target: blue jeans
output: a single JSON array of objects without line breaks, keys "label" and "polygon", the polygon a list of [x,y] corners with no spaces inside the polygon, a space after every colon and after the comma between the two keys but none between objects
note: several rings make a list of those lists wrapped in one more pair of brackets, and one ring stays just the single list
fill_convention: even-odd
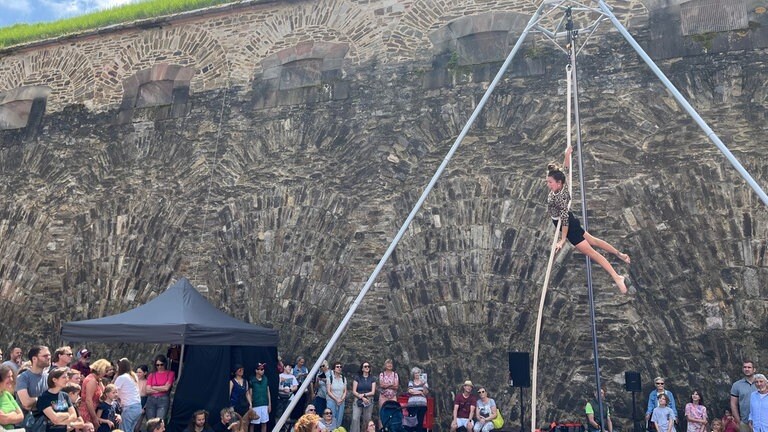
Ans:
[{"label": "blue jeans", "polygon": [[167,415],[170,403],[170,399],[169,395],[164,395],[157,397],[153,396],[149,396],[146,404],[145,408],[147,419],[159,418],[165,420],[166,415]]},{"label": "blue jeans", "polygon": [[333,427],[330,429],[334,429],[342,425],[342,422],[344,413],[345,403],[343,400],[341,404],[337,404],[333,399],[327,398],[327,408],[330,409],[333,414]]},{"label": "blue jeans", "polygon": [[122,408],[122,423],[119,427],[126,432],[133,432],[136,424],[141,417],[142,411],[141,403],[137,403]]}]

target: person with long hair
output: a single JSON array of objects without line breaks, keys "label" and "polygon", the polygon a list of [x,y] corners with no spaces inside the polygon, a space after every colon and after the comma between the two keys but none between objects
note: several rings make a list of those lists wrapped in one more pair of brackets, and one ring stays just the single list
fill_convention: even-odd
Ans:
[{"label": "person with long hair", "polygon": [[117,413],[116,406],[118,395],[117,387],[113,384],[106,385],[96,412],[98,419],[98,425],[97,432],[109,432],[118,428],[117,427],[118,423],[120,423],[120,417]]},{"label": "person with long hair", "polygon": [[127,432],[133,432],[135,427],[141,416],[142,410],[138,378],[133,369],[131,362],[126,358],[121,358],[118,362],[117,377],[114,384],[117,389],[118,395],[122,409],[122,421],[121,428]]},{"label": "person with long hair", "polygon": [[165,432],[165,424],[163,419],[159,418],[150,418],[147,422],[146,428],[147,432]]},{"label": "person with long hair", "polygon": [[356,398],[352,408],[352,420],[350,432],[360,432],[361,428],[361,421],[367,425],[371,418],[373,409],[373,397],[376,393],[376,384],[374,376],[371,373],[371,366],[370,362],[365,361],[361,363],[359,373],[352,382],[352,395]]},{"label": "person with long hair", "polygon": [[685,413],[687,421],[687,432],[706,432],[708,421],[707,411],[705,406],[703,406],[703,398],[698,390],[694,390],[691,395],[689,403],[685,405]]},{"label": "person with long hair", "polygon": [[148,375],[146,389],[148,396],[147,403],[145,407],[145,411],[148,418],[158,418],[165,419],[170,406],[170,390],[175,380],[175,373],[167,368],[167,360],[165,356],[161,354],[156,356],[154,360],[155,370]]},{"label": "person with long hair", "polygon": [[85,422],[98,425],[98,416],[95,414],[104,390],[104,385],[102,381],[112,363],[105,359],[100,359],[92,363],[89,368],[90,372],[82,381],[82,385],[81,398],[85,405],[85,409],[81,410],[80,414]]},{"label": "person with long hair", "polygon": [[21,424],[24,418],[24,414],[14,397],[16,373],[12,366],[8,364],[2,364],[0,367],[0,425],[6,429],[14,429],[16,424]]},{"label": "person with long hair", "polygon": [[189,424],[185,432],[214,432],[208,422],[209,413],[205,410],[199,410],[194,412]]},{"label": "person with long hair", "polygon": [[609,243],[593,236],[582,228],[580,222],[568,208],[571,200],[566,180],[566,173],[570,168],[570,156],[574,148],[570,146],[565,150],[565,157],[562,167],[556,163],[550,163],[547,167],[547,177],[546,181],[549,192],[547,199],[547,211],[554,225],[561,221],[561,238],[557,243],[555,247],[557,251],[561,250],[567,240],[580,252],[586,255],[601,266],[612,278],[622,294],[627,293],[624,276],[619,275],[605,257],[596,251],[593,247],[597,247],[615,255],[627,264],[631,262],[630,257],[626,254],[619,251]]},{"label": "person with long hair", "polygon": [[67,393],[62,391],[67,384],[69,379],[67,369],[61,368],[50,370],[47,378],[48,390],[38,397],[36,404],[37,410],[47,417],[46,432],[67,432],[68,425],[76,421],[77,417],[74,407]]}]

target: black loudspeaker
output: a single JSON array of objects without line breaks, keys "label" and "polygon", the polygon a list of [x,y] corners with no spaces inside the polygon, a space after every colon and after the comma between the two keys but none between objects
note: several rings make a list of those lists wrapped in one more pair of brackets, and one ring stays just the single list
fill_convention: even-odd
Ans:
[{"label": "black loudspeaker", "polygon": [[631,371],[625,371],[625,390],[632,392],[642,392],[641,383],[641,378],[639,372]]},{"label": "black loudspeaker", "polygon": [[529,352],[509,352],[509,361],[510,385],[514,387],[529,388],[531,385]]}]

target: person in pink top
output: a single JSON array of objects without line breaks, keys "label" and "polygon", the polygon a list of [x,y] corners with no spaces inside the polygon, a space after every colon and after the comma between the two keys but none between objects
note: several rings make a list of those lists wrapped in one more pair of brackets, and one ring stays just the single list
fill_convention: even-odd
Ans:
[{"label": "person in pink top", "polygon": [[147,378],[146,390],[148,398],[145,408],[147,418],[156,418],[165,419],[169,409],[170,403],[170,390],[175,380],[175,372],[166,369],[167,363],[167,358],[163,355],[156,355],[154,363],[155,367],[155,371],[149,374]]},{"label": "person in pink top", "polygon": [[96,414],[96,410],[100,402],[100,399],[103,393],[104,387],[102,380],[109,368],[111,368],[111,363],[105,359],[100,359],[89,366],[90,373],[82,380],[81,398],[86,409],[80,409],[80,415],[86,423],[98,424],[98,417]]}]

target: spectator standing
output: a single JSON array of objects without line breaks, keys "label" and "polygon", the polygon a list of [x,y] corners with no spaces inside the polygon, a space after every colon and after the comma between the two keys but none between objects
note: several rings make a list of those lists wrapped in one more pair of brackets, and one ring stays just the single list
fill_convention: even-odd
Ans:
[{"label": "spectator standing", "polygon": [[126,358],[121,358],[118,363],[117,377],[114,384],[117,390],[117,395],[119,399],[122,410],[121,415],[121,428],[126,432],[133,432],[141,417],[142,409],[138,378],[133,370],[131,362]]},{"label": "spectator standing", "polygon": [[52,363],[51,368],[68,368],[73,358],[73,352],[70,346],[64,346],[56,349],[53,354],[52,359]]},{"label": "spectator standing", "polygon": [[658,406],[652,411],[651,421],[653,422],[656,432],[672,432],[674,429],[674,424],[675,416],[673,410],[668,405],[669,399],[666,394],[661,394],[657,396]]},{"label": "spectator standing", "polygon": [[750,413],[750,395],[757,390],[754,379],[755,369],[753,360],[744,360],[742,366],[743,378],[733,383],[730,393],[730,404],[731,412],[741,432],[752,432],[747,420]]},{"label": "spectator standing", "polygon": [[78,361],[70,367],[79,371],[83,377],[87,377],[90,373],[90,364],[91,352],[86,348],[82,348],[78,353]]},{"label": "spectator standing", "polygon": [[66,370],[62,368],[53,369],[48,375],[47,380],[48,390],[38,397],[36,404],[38,411],[45,415],[48,421],[46,423],[46,432],[67,432],[68,425],[74,423],[77,419],[77,415],[69,397],[62,389],[67,385],[69,378]]},{"label": "spectator standing", "polygon": [[19,372],[19,370],[22,363],[22,349],[19,347],[13,347],[10,353],[10,357],[8,361],[3,362],[3,365],[7,365],[11,367],[17,375]]},{"label": "spectator standing", "polygon": [[268,380],[265,374],[266,363],[260,363],[256,366],[255,375],[250,381],[251,387],[251,399],[253,407],[251,411],[257,416],[255,419],[248,421],[244,419],[241,422],[241,430],[249,430],[244,428],[246,422],[254,425],[261,425],[261,432],[266,432],[267,424],[269,420],[272,407],[271,400],[271,394],[269,389]]},{"label": "spectator standing", "polygon": [[[599,417],[599,404],[596,397],[595,397],[585,405],[585,412],[587,419],[587,428],[589,432],[596,432],[603,431],[601,424],[601,420]],[[607,429],[605,429],[606,432],[612,432],[613,428],[609,405],[606,400],[606,392],[604,388],[601,388],[600,392],[603,405]]]},{"label": "spectator standing", "polygon": [[376,384],[375,379],[371,373],[371,366],[370,362],[362,362],[359,373],[352,382],[352,395],[356,398],[352,408],[352,422],[350,428],[350,432],[360,432],[361,428],[361,419],[363,424],[367,425],[371,418],[373,409],[373,401],[376,390]]},{"label": "spectator standing", "polygon": [[82,382],[81,398],[85,405],[84,409],[80,410],[80,415],[85,422],[94,424],[98,428],[99,423],[97,413],[97,409],[104,391],[104,386],[102,379],[112,364],[107,359],[99,359],[92,364],[89,368],[90,372]]},{"label": "spectator standing", "polygon": [[755,374],[754,379],[757,390],[750,395],[750,406],[749,423],[754,432],[768,432],[768,382],[765,375],[761,374]]},{"label": "spectator standing", "polygon": [[332,430],[342,425],[345,406],[345,400],[347,396],[347,386],[346,377],[343,376],[342,371],[342,364],[339,362],[335,362],[333,371],[331,373],[328,378],[328,395],[327,404],[333,414],[333,425]]},{"label": "spectator standing", "polygon": [[104,391],[100,399],[100,402],[97,408],[96,413],[98,424],[97,432],[109,432],[117,428],[120,418],[116,411],[116,402],[118,395],[117,388],[113,383],[105,386]]},{"label": "spectator standing", "polygon": [[233,375],[229,383],[230,404],[241,417],[243,415],[252,408],[251,394],[248,381],[244,377],[244,367],[237,363],[233,368]]},{"label": "spectator standing", "polygon": [[475,412],[477,421],[473,427],[474,432],[488,432],[494,429],[493,420],[498,416],[498,409],[494,399],[490,398],[488,394],[487,389],[483,387],[478,387],[478,399]]},{"label": "spectator standing", "polygon": [[0,425],[6,429],[14,429],[16,424],[21,424],[24,418],[24,415],[19,405],[15,399],[13,394],[15,390],[15,371],[11,365],[3,364],[0,367]]},{"label": "spectator standing", "polygon": [[298,383],[295,377],[292,373],[292,365],[284,365],[284,372],[279,375],[278,394],[278,404],[275,416],[277,418],[281,417],[288,405],[290,400],[294,395],[298,387]]},{"label": "spectator standing", "polygon": [[675,422],[677,419],[677,413],[674,396],[671,391],[665,389],[665,381],[661,376],[654,378],[655,389],[650,392],[648,399],[646,414],[646,422],[651,418],[654,409],[659,406],[658,397],[663,394],[667,396],[667,406],[672,412]]},{"label": "spectator standing", "polygon": [[315,398],[314,396],[313,404],[316,408],[318,413],[323,413],[327,405],[327,375],[329,374],[328,367],[328,360],[323,360],[319,371],[314,380]]},{"label": "spectator standing", "polygon": [[18,376],[16,384],[16,393],[19,404],[26,416],[32,414],[39,416],[40,414],[37,410],[37,401],[40,396],[48,390],[48,373],[44,370],[50,366],[51,355],[48,348],[44,346],[34,346],[29,350],[28,354],[30,361],[30,367]]},{"label": "spectator standing", "polygon": [[[295,365],[293,369],[293,374],[296,378],[299,387],[302,385],[303,381],[307,378],[309,370],[307,369],[305,358],[302,356],[298,356]],[[304,411],[306,404],[308,403],[307,398],[307,390],[302,394],[296,396],[301,398],[300,399],[293,411],[292,414],[296,413],[300,413]],[[295,416],[294,418],[298,419],[299,416]]]},{"label": "spectator standing", "polygon": [[708,417],[706,407],[702,405],[704,404],[703,398],[698,390],[694,390],[691,395],[690,402],[685,405],[685,414],[687,421],[687,432],[707,432]]},{"label": "spectator standing", "polygon": [[411,369],[411,379],[408,383],[408,396],[407,408],[409,416],[417,416],[417,425],[413,430],[417,432],[424,432],[424,419],[427,408],[427,396],[429,392],[428,383],[422,378],[422,370],[416,366]]},{"label": "spectator standing", "polygon": [[455,396],[450,431],[454,432],[460,427],[464,427],[468,430],[473,429],[474,425],[472,420],[476,406],[477,400],[476,396],[472,394],[473,384],[470,380],[466,380],[462,386],[462,392]]},{"label": "spectator standing", "polygon": [[378,385],[379,391],[379,408],[387,401],[397,401],[397,392],[399,388],[399,376],[394,370],[393,359],[385,359],[383,366],[383,370],[379,375]]},{"label": "spectator standing", "polygon": [[148,375],[146,389],[148,396],[147,405],[146,403],[145,411],[148,418],[158,418],[165,419],[170,405],[170,390],[175,380],[175,372],[166,369],[167,361],[166,357],[162,354],[155,356],[155,371]]}]

